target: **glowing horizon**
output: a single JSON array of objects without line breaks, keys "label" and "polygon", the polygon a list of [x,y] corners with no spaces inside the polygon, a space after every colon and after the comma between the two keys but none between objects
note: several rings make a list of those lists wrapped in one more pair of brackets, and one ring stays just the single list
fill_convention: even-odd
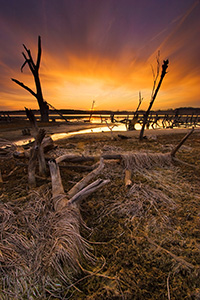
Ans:
[{"label": "glowing horizon", "polygon": [[[30,1],[30,5],[36,13],[38,24],[28,19],[28,13],[23,21],[20,16],[25,11],[24,7],[13,16],[10,9],[15,4],[9,0],[10,7],[5,5],[1,10],[0,32],[3,39],[2,48],[0,52],[0,110],[21,110],[26,106],[32,109],[38,109],[37,101],[33,96],[10,80],[11,77],[17,79],[34,90],[34,84],[32,76],[27,65],[24,69],[24,73],[20,73],[20,68],[24,61],[21,53],[23,49],[23,43],[30,49],[34,59],[37,54],[37,36],[41,34],[42,42],[42,57],[40,71],[40,76],[44,99],[58,109],[90,109],[92,101],[95,100],[95,109],[106,110],[133,110],[137,107],[139,90],[144,99],[140,108],[146,110],[151,96],[153,81],[151,65],[156,69],[156,56],[160,49],[160,64],[164,59],[169,58],[169,68],[154,105],[153,109],[168,109],[182,106],[199,107],[199,91],[200,69],[199,55],[200,51],[199,33],[200,23],[199,15],[200,11],[200,2],[187,0],[184,4],[179,0],[179,5],[170,0],[171,5],[161,5],[158,0],[147,1],[143,0],[139,3],[129,0],[116,2],[112,0],[99,2],[95,0],[93,2],[76,0],[66,2],[62,1],[56,7],[56,1]],[[19,32],[17,37],[13,32],[14,28]],[[27,21],[27,27],[24,27]]]}]

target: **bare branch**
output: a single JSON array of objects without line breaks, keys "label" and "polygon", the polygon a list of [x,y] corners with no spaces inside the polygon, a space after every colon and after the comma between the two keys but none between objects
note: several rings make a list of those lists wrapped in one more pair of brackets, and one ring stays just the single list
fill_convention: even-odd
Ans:
[{"label": "bare branch", "polygon": [[36,68],[39,69],[41,58],[41,52],[42,54],[41,45],[41,38],[42,37],[38,36],[38,54],[37,59]]},{"label": "bare branch", "polygon": [[26,59],[25,61],[21,67],[21,71],[23,74],[23,69],[25,66],[27,62],[28,64],[28,61]]},{"label": "bare branch", "polygon": [[79,192],[72,197],[69,201],[68,204],[72,204],[76,202],[81,200],[89,195],[106,184],[110,182],[110,180],[106,180],[98,179],[96,181],[87,186]]},{"label": "bare branch", "polygon": [[89,182],[92,179],[101,172],[101,171],[104,167],[103,159],[101,158],[99,166],[91,172],[74,186],[69,192],[68,190],[68,196],[69,198],[73,197],[76,193],[83,189]]},{"label": "bare branch", "polygon": [[[24,55],[25,63],[28,63],[30,69],[33,74],[34,74],[35,70],[34,62],[33,62],[32,58],[30,59],[29,57],[29,60],[26,56],[24,52],[22,52],[23,57]],[[21,71],[23,69],[24,65],[21,67]]]},{"label": "bare branch", "polygon": [[26,90],[33,95],[33,96],[37,98],[37,96],[35,92],[31,89],[25,85],[21,82],[15,79],[11,78],[11,80]]}]

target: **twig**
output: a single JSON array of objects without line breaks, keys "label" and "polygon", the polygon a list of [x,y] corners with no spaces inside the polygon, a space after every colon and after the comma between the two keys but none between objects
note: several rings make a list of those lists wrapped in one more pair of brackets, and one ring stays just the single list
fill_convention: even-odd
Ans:
[{"label": "twig", "polygon": [[168,296],[168,300],[170,300],[171,299],[170,294],[169,282],[169,278],[171,273],[170,271],[167,278],[167,288]]},{"label": "twig", "polygon": [[175,259],[175,260],[189,268],[192,269],[198,268],[200,266],[195,266],[192,264],[188,262],[181,257],[178,256],[174,254],[170,251],[164,248],[153,241],[152,240],[151,241],[149,237],[145,235],[147,239],[149,242],[150,243],[152,244],[161,250],[168,254]]}]

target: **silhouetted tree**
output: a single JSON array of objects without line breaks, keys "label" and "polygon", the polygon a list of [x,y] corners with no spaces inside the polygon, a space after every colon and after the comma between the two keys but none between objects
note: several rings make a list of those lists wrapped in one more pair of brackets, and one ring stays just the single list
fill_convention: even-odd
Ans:
[{"label": "silhouetted tree", "polygon": [[159,82],[156,89],[155,90],[156,83],[157,77],[158,79],[159,71],[159,57],[158,55],[157,62],[157,73],[156,77],[154,73],[153,72],[154,78],[154,83],[153,87],[151,100],[148,108],[144,116],[143,123],[140,133],[139,139],[142,140],[143,138],[145,126],[147,122],[149,114],[151,110],[151,109],[156,97],[159,90],[164,77],[167,72],[166,71],[168,67],[169,61],[168,59],[163,61],[162,70]]},{"label": "silhouetted tree", "polygon": [[41,121],[44,122],[48,122],[49,120],[49,109],[48,105],[46,101],[44,101],[42,91],[39,75],[39,70],[41,58],[42,49],[41,48],[41,38],[42,37],[38,36],[38,52],[36,64],[34,62],[30,50],[26,48],[27,47],[23,44],[24,50],[25,48],[26,54],[23,51],[22,54],[25,60],[21,68],[21,72],[23,72],[23,69],[27,63],[29,67],[29,68],[33,75],[35,83],[36,88],[36,92],[35,93],[32,89],[25,85],[21,82],[17,80],[12,78],[11,80],[13,81],[25,89],[30,93],[37,99],[40,110],[41,117]]}]

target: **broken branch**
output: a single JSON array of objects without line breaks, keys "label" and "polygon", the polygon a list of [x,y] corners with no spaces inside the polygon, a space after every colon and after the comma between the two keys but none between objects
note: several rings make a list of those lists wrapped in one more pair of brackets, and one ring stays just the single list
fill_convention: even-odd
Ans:
[{"label": "broken branch", "polygon": [[186,135],[180,142],[171,152],[171,156],[174,157],[175,157],[176,152],[178,151],[183,144],[189,137],[193,132],[194,131],[194,127],[193,127],[190,132],[189,131]]}]

